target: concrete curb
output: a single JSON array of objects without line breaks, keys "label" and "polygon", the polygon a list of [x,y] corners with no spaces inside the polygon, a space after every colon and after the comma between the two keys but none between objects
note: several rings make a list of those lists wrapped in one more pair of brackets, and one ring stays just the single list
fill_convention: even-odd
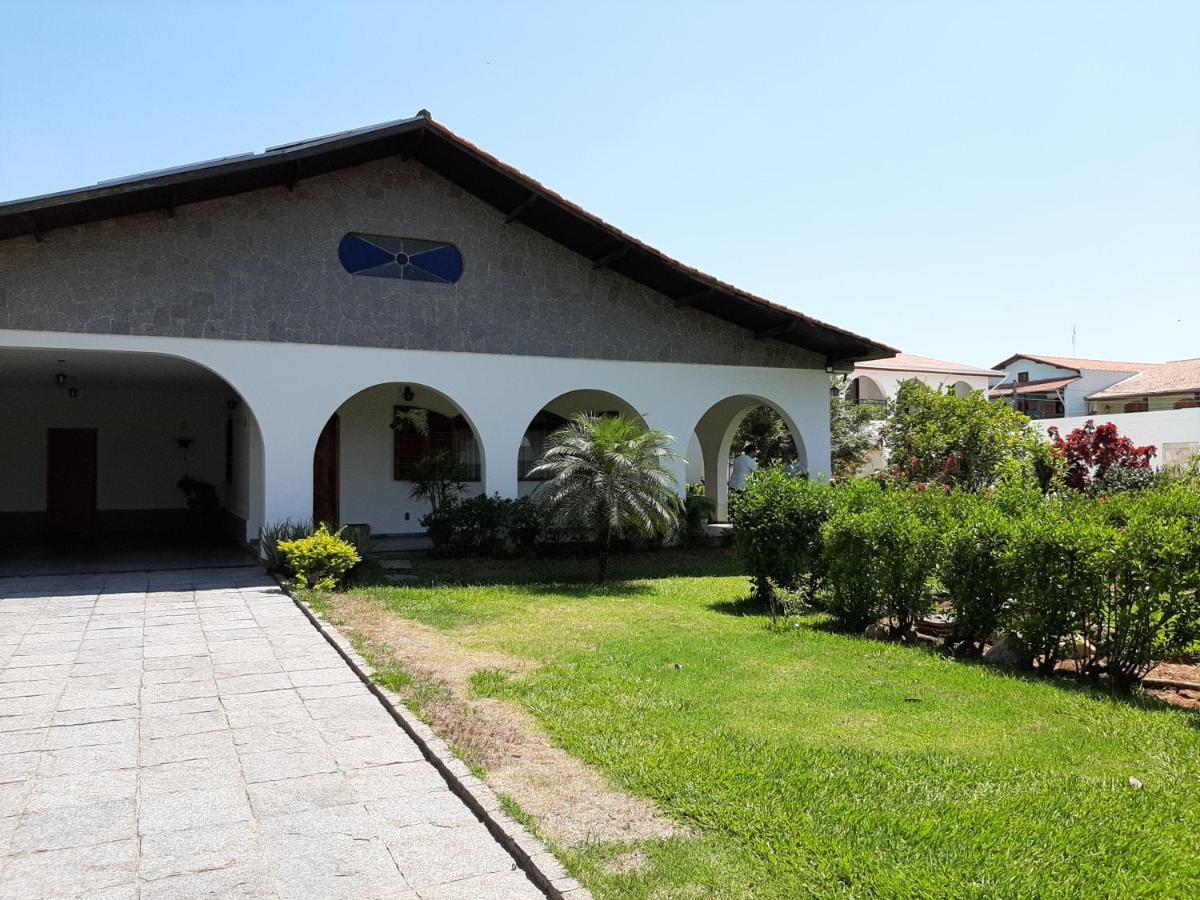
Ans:
[{"label": "concrete curb", "polygon": [[453,754],[448,745],[410,711],[395,693],[372,681],[373,668],[354,649],[349,640],[292,593],[285,583],[275,578],[280,587],[376,697],[397,723],[417,745],[423,755],[445,780],[450,790],[464,802],[536,887],[552,900],[591,900],[592,894],[570,875],[544,844],[502,809],[499,798],[485,783],[471,773],[467,766]]}]

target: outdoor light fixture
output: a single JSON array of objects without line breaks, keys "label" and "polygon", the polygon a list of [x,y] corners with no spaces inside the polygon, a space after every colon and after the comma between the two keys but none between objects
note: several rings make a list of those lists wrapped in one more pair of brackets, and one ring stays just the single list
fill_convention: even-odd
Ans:
[{"label": "outdoor light fixture", "polygon": [[79,391],[80,390],[76,387],[73,386],[68,389],[68,398],[74,399],[78,397]]},{"label": "outdoor light fixture", "polygon": [[402,396],[405,402],[409,402],[413,401],[415,395],[411,387],[406,385],[403,389]]},{"label": "outdoor light fixture", "polygon": [[64,360],[62,359],[58,359],[59,367],[59,371],[55,374],[54,379],[56,386],[60,388],[64,387],[66,385],[68,377],[63,370]]}]

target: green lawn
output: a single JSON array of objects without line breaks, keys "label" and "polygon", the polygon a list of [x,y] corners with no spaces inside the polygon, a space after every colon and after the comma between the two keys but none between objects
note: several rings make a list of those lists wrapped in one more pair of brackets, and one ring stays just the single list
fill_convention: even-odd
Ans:
[{"label": "green lawn", "polygon": [[[727,558],[708,564],[649,554],[616,575],[629,578],[601,591],[581,583],[524,583],[519,579],[573,576],[587,569],[562,562],[494,565],[484,574],[495,583],[479,586],[438,585],[358,591],[405,617],[433,625],[471,647],[498,649],[542,664],[519,678],[484,672],[473,679],[478,692],[515,700],[533,713],[563,748],[598,767],[626,791],[650,798],[697,836],[642,846],[651,863],[638,873],[608,874],[602,862],[629,847],[557,848],[570,869],[600,897],[1039,897],[1200,896],[1200,716],[1066,686],[1007,676],[978,665],[949,661],[924,650],[880,644],[829,632],[819,616],[776,631],[740,601],[748,587]],[[464,563],[440,562],[417,568],[433,578],[463,571]],[[1130,775],[1145,783],[1141,791],[1129,786]]]}]

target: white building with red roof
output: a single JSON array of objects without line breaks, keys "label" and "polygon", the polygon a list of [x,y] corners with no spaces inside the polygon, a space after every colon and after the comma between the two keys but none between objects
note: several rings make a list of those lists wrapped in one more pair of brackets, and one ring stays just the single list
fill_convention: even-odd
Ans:
[{"label": "white building with red roof", "polygon": [[1092,419],[1099,424],[1110,422],[1139,445],[1151,444],[1158,448],[1155,465],[1183,464],[1200,452],[1200,358],[1158,363],[1115,361],[1016,353],[996,366],[1004,372],[1004,379],[992,388],[990,395],[1031,416],[1045,430],[1055,426],[1064,434]]}]

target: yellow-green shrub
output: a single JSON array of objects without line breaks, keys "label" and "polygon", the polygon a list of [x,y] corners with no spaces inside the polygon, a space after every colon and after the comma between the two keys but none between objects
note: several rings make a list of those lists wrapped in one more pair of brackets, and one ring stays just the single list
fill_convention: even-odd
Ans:
[{"label": "yellow-green shrub", "polygon": [[340,530],[333,534],[323,522],[316,532],[306,537],[279,542],[278,547],[288,571],[292,576],[292,586],[299,589],[332,590],[351,569],[361,561],[361,557],[353,545],[341,537]]}]

